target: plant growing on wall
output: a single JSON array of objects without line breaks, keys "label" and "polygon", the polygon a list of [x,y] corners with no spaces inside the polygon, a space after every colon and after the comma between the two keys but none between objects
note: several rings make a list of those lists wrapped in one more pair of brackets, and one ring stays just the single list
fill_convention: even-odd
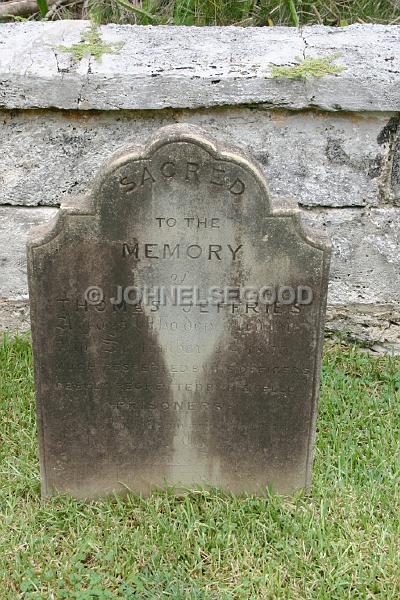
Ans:
[{"label": "plant growing on wall", "polygon": [[303,59],[296,57],[299,62],[297,64],[289,66],[281,66],[271,65],[271,78],[277,78],[300,79],[305,79],[313,77],[322,77],[329,74],[337,74],[344,71],[345,67],[338,65],[334,65],[333,62],[341,55],[337,53],[332,55],[324,57],[311,57]]},{"label": "plant growing on wall", "polygon": [[93,56],[100,63],[103,55],[107,53],[116,53],[122,47],[123,43],[104,43],[101,38],[100,31],[95,23],[91,23],[89,27],[82,32],[80,42],[69,47],[63,46],[57,46],[58,50],[71,53],[77,62],[86,56]]}]

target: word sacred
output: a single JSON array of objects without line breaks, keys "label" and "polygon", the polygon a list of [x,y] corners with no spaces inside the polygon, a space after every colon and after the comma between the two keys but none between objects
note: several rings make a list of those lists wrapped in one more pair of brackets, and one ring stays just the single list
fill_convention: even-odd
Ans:
[{"label": "word sacred", "polygon": [[136,259],[144,258],[157,259],[165,259],[172,258],[177,259],[181,258],[198,259],[202,257],[208,260],[214,260],[212,259],[222,260],[221,255],[227,256],[235,261],[238,253],[242,247],[242,244],[235,246],[228,244],[224,245],[218,244],[210,244],[203,246],[196,244],[183,245],[179,243],[171,244],[146,243],[142,244],[136,243],[132,244],[124,243],[122,249],[122,254],[124,257],[131,256]]},{"label": "word sacred", "polygon": [[202,181],[218,186],[226,188],[233,196],[241,196],[245,190],[245,183],[238,177],[231,177],[222,165],[218,163],[211,166],[211,173],[209,167],[204,168],[199,163],[190,161],[180,164],[173,161],[166,161],[158,168],[149,164],[139,166],[139,173],[133,174],[119,178],[120,189],[127,193],[131,193],[145,186],[151,186],[160,179],[166,181],[175,179],[179,179],[185,182],[198,184]]}]

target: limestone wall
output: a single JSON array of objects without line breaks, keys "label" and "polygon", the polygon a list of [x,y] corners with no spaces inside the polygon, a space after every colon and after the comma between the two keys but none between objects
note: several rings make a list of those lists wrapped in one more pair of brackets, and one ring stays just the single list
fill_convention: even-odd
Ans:
[{"label": "limestone wall", "polygon": [[[215,28],[108,26],[100,28],[103,42],[124,44],[113,54],[104,54],[101,64],[89,57],[76,61],[59,47],[79,43],[86,22],[66,21],[52,23],[2,24],[0,28],[0,331],[26,329],[29,325],[25,253],[26,234],[32,226],[51,218],[70,194],[84,194],[100,164],[122,145],[143,143],[159,126],[177,122],[197,123],[219,140],[241,147],[260,162],[274,195],[295,197],[303,209],[305,222],[328,231],[333,243],[327,329],[347,331],[359,339],[400,349],[400,26],[359,25],[343,28]],[[335,63],[345,69],[340,73],[304,80],[271,77],[271,65],[292,65],[299,59],[337,54]]]}]

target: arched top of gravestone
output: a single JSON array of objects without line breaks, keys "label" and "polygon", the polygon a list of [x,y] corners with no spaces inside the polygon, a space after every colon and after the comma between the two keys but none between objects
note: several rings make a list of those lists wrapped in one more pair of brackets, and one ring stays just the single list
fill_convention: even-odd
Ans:
[{"label": "arched top of gravestone", "polygon": [[140,227],[141,219],[148,218],[149,206],[157,197],[159,209],[161,196],[166,216],[172,208],[176,211],[189,195],[202,214],[207,209],[211,210],[214,202],[226,202],[227,217],[248,222],[261,221],[268,217],[285,217],[292,220],[296,232],[306,244],[327,252],[330,246],[328,239],[303,225],[297,203],[291,198],[277,198],[270,195],[265,177],[257,163],[242,150],[217,142],[200,127],[186,124],[176,124],[161,128],[145,146],[127,146],[112,155],[102,167],[93,182],[91,190],[86,196],[75,196],[62,203],[56,218],[34,229],[28,242],[30,248],[46,245],[72,224],[74,217],[92,216],[97,219],[99,226],[98,233],[112,239],[123,239],[134,222]]}]

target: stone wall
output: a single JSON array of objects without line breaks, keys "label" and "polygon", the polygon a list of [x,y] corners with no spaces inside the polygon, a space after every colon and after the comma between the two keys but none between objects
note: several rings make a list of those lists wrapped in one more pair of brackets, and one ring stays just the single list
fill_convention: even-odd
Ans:
[{"label": "stone wall", "polygon": [[[84,194],[101,163],[124,144],[142,144],[159,126],[182,121],[199,125],[218,139],[246,150],[260,162],[274,195],[294,197],[302,207],[306,223],[327,231],[333,242],[327,328],[342,331],[372,344],[400,349],[400,26],[356,26],[341,28],[309,27],[300,31],[293,28],[199,28],[108,26],[100,28],[103,41],[109,43],[124,43],[114,54],[104,54],[101,64],[88,57],[77,62],[59,47],[78,43],[87,23],[67,21],[51,23],[0,24],[0,331],[29,328],[25,251],[26,236],[32,226],[50,219],[71,194]],[[271,65],[292,65],[300,58],[334,55],[343,72],[302,81],[271,77]]]}]

